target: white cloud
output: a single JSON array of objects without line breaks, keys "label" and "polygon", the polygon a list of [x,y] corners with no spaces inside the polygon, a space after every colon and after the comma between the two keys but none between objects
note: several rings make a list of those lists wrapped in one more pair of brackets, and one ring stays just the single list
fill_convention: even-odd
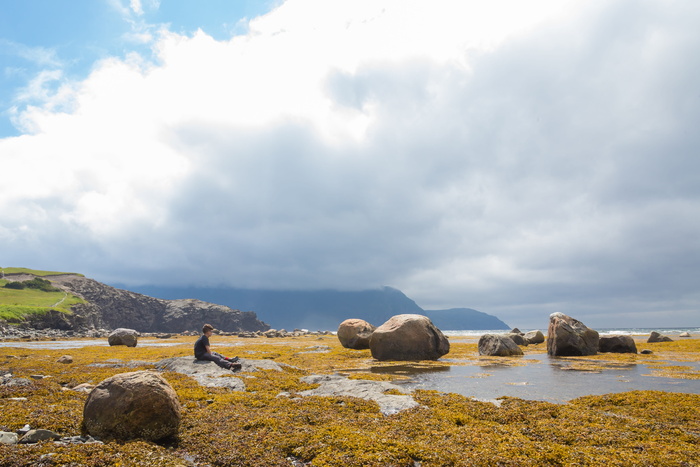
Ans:
[{"label": "white cloud", "polygon": [[[693,25],[699,8],[680,0],[666,5],[595,2],[337,2],[289,0],[272,12],[251,22],[248,34],[219,42],[201,31],[188,38],[165,30],[155,37],[156,63],[136,55],[99,62],[89,77],[49,93],[38,79],[27,92],[43,103],[23,110],[17,117],[32,134],[0,140],[3,171],[12,175],[2,188],[0,242],[5,262],[55,261],[57,268],[79,270],[105,280],[151,282],[158,280],[275,288],[357,288],[393,284],[425,306],[469,306],[495,313],[515,324],[521,313],[539,317],[542,311],[598,312],[603,307],[678,310],[679,318],[689,320],[698,304],[694,286],[682,278],[694,277],[699,257],[697,133],[692,125],[698,116],[696,77],[700,44]],[[131,2],[132,12],[139,13],[140,2]]]}]

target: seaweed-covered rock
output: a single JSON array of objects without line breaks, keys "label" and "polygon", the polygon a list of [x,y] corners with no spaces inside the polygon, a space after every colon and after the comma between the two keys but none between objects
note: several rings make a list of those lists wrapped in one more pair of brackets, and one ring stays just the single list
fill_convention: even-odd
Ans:
[{"label": "seaweed-covered rock", "polygon": [[633,338],[627,335],[612,335],[610,336],[601,336],[599,339],[599,352],[622,353],[637,353],[636,345]]},{"label": "seaweed-covered rock", "polygon": [[597,354],[598,350],[599,333],[587,327],[581,322],[562,313],[557,312],[550,315],[550,319],[547,338],[547,350],[549,355],[554,356],[580,356],[593,355]]},{"label": "seaweed-covered rock", "polygon": [[175,391],[163,377],[151,371],[138,371],[115,375],[100,382],[90,393],[84,406],[83,415],[83,432],[105,440],[120,440],[143,439],[149,441],[156,441],[176,435],[180,424],[181,408]]},{"label": "seaweed-covered rock", "polygon": [[343,347],[358,350],[370,348],[369,342],[372,334],[376,328],[365,320],[359,319],[345,319],[339,326],[337,332],[337,336],[340,342]]},{"label": "seaweed-covered rock", "polygon": [[671,342],[673,341],[670,337],[662,335],[656,331],[652,331],[647,341],[649,343],[667,342]]},{"label": "seaweed-covered rock", "polygon": [[378,360],[436,360],[449,352],[449,342],[440,330],[426,316],[414,314],[401,314],[393,317],[373,331],[370,340],[370,349],[373,357]]},{"label": "seaweed-covered rock", "polygon": [[124,345],[130,347],[134,347],[137,345],[139,333],[133,329],[121,328],[117,328],[109,334],[108,339],[109,346]]},{"label": "seaweed-covered rock", "polygon": [[479,355],[488,356],[514,356],[523,355],[523,351],[518,346],[509,335],[505,335],[485,334],[480,337],[478,344]]},{"label": "seaweed-covered rock", "polygon": [[545,342],[545,338],[543,333],[539,330],[533,330],[535,331],[530,331],[524,334],[524,339],[530,344],[537,344]]}]

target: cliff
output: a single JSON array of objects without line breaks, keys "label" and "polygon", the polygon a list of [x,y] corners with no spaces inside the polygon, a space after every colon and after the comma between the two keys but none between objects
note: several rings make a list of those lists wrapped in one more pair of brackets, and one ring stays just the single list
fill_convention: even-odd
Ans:
[{"label": "cliff", "polygon": [[71,308],[71,313],[52,311],[44,315],[30,317],[26,324],[39,329],[44,328],[81,330],[91,328],[104,328],[111,329],[122,327],[134,329],[140,332],[168,332],[199,331],[204,323],[212,324],[215,328],[230,332],[241,331],[264,331],[270,328],[267,324],[259,320],[254,312],[243,312],[224,306],[193,299],[168,300],[155,298],[129,291],[115,288],[80,275],[64,274],[65,275],[43,276],[54,285],[84,299],[87,303],[75,305]]}]

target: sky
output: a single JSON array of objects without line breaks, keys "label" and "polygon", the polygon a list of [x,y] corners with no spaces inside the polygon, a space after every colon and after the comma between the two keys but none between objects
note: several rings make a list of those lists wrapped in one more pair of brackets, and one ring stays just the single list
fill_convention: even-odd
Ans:
[{"label": "sky", "polygon": [[79,272],[105,283],[204,286],[293,290],[398,288],[425,309],[469,307],[494,315],[515,327],[546,328],[549,313],[563,312],[597,328],[700,326],[700,3],[694,0],[494,0],[490,1],[280,0],[3,0],[0,7],[0,266]]}]

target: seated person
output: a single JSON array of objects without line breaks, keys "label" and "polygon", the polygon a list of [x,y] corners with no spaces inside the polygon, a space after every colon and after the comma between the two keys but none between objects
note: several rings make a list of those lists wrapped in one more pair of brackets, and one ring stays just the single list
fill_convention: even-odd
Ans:
[{"label": "seated person", "polygon": [[240,359],[237,357],[229,358],[211,350],[209,339],[213,333],[213,327],[209,324],[205,324],[202,329],[203,335],[194,343],[194,354],[196,359],[199,360],[213,361],[220,367],[227,369],[236,370],[241,368],[241,364],[236,362]]}]

